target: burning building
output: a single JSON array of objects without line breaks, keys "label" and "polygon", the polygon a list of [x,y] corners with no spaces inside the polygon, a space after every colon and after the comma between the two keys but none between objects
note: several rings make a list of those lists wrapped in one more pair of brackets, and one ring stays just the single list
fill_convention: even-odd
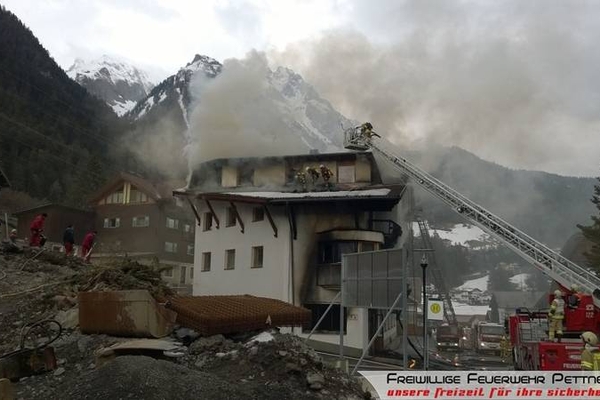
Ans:
[{"label": "burning building", "polygon": [[[371,153],[344,152],[277,157],[216,159],[202,163],[193,172],[187,189],[174,192],[175,196],[186,197],[195,210],[198,224],[195,237],[195,275],[193,283],[193,295],[227,295],[246,294],[275,298],[312,310],[314,326],[341,289],[341,254],[377,250],[401,245],[402,221],[408,205],[405,185],[384,185],[378,166]],[[340,328],[339,305],[334,305],[312,338],[322,342],[337,343],[340,329],[345,331],[345,342],[349,347],[360,348],[376,330],[381,310],[347,308],[344,325]],[[396,321],[390,321],[381,336],[382,345],[396,334]],[[308,333],[296,327],[296,333],[302,335]]]}]

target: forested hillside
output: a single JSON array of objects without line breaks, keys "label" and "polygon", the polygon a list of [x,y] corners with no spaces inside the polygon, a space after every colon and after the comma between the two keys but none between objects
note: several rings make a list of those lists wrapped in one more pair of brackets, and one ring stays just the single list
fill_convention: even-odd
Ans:
[{"label": "forested hillside", "polygon": [[81,205],[85,202],[85,196],[106,179],[107,175],[123,164],[124,157],[114,143],[124,129],[123,124],[105,103],[89,95],[87,91],[69,78],[51,57],[28,28],[21,23],[16,16],[4,8],[0,8],[0,165],[12,183],[13,189],[26,192],[39,199]]}]

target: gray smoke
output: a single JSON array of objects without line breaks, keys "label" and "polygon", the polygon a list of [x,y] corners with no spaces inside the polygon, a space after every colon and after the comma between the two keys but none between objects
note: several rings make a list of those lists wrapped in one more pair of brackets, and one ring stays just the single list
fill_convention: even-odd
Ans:
[{"label": "gray smoke", "polygon": [[354,12],[362,24],[356,28],[368,30],[370,39],[355,29],[328,32],[317,39],[289,46],[285,51],[269,54],[274,63],[289,66],[300,73],[344,114],[354,119],[371,121],[379,132],[397,143],[414,147],[433,142],[440,145],[458,145],[486,159],[517,168],[537,169],[567,175],[597,175],[600,121],[600,54],[597,50],[597,40],[600,36],[600,9],[597,2],[531,1],[470,2],[410,1],[377,2],[377,7],[359,1]]},{"label": "gray smoke", "polygon": [[265,54],[253,51],[249,53],[245,59],[230,59],[224,61],[222,71],[216,78],[207,79],[198,74],[191,86],[192,95],[196,101],[189,118],[191,142],[187,150],[190,165],[192,168],[205,161],[218,158],[275,156],[307,152],[307,146],[297,137],[291,134],[282,114],[273,99],[267,77],[270,72]]}]

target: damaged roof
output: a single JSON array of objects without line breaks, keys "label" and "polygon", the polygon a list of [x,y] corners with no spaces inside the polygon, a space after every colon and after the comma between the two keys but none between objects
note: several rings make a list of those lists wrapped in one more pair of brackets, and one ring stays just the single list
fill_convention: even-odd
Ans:
[{"label": "damaged roof", "polygon": [[156,201],[163,199],[172,199],[172,189],[175,187],[181,187],[185,185],[184,181],[159,183],[154,183],[144,178],[125,172],[119,172],[105,184],[91,195],[88,202],[94,202],[100,200],[112,190],[120,183],[125,181],[130,183],[138,189],[146,194],[150,198]]},{"label": "damaged roof", "polygon": [[[233,201],[244,203],[281,204],[296,202],[306,203],[307,202],[347,201],[368,200],[391,200],[396,201],[401,198],[406,187],[403,185],[380,185],[376,186],[368,186],[363,188],[352,190],[343,190],[308,192],[261,191],[201,193],[197,195],[198,198],[209,200]],[[174,192],[177,194],[185,195],[185,192]]]},{"label": "damaged roof", "polygon": [[177,323],[193,329],[202,335],[208,336],[218,334],[236,333],[264,329],[265,327],[298,326],[309,327],[313,316],[309,310],[275,299],[245,295],[224,295],[222,296],[176,296],[170,298],[166,306],[177,313]]}]

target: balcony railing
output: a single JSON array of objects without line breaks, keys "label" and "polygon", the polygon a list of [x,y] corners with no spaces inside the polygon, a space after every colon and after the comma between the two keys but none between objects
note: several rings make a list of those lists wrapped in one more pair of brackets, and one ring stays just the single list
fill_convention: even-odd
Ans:
[{"label": "balcony railing", "polygon": [[341,263],[333,263],[329,264],[319,264],[316,266],[317,270],[317,285],[327,288],[335,289],[339,289],[341,286]]}]

